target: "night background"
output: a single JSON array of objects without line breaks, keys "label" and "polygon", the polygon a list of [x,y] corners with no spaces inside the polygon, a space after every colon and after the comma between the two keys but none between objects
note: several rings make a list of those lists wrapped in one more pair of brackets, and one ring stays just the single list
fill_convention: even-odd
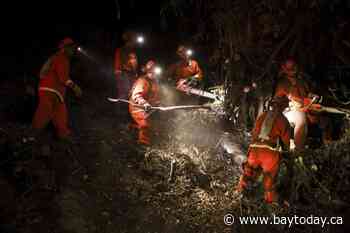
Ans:
[{"label": "night background", "polygon": [[[350,1],[344,0],[266,0],[262,1],[242,0],[164,0],[150,1],[136,0],[64,1],[12,2],[2,7],[2,59],[0,85],[0,227],[0,233],[31,233],[164,232],[257,232],[267,229],[263,232],[349,232],[350,226],[350,123]],[[307,149],[297,154],[284,153],[276,186],[282,198],[288,202],[288,206],[268,206],[263,202],[263,187],[259,184],[242,199],[233,192],[242,171],[241,163],[246,157],[253,127],[258,114],[270,101],[280,77],[280,65],[291,56],[303,72],[313,92],[322,97],[322,105],[342,113],[323,112],[318,123],[308,125]],[[116,81],[114,73],[114,54],[116,49],[124,46],[123,33],[128,31],[145,36],[145,43],[136,49],[140,65],[144,65],[149,59],[154,59],[164,70],[160,80],[162,105],[210,104],[223,111],[189,110],[161,112],[156,116],[157,142],[145,152],[136,144],[136,132],[128,126],[130,119],[126,105],[108,102],[106,97],[116,97]],[[69,125],[73,132],[72,143],[68,146],[57,140],[52,124],[45,129],[43,142],[34,139],[31,124],[38,102],[38,77],[41,67],[57,49],[58,43],[68,35],[86,51],[73,57],[70,76],[82,89],[83,97],[78,100],[69,89],[66,96],[69,118]],[[169,66],[177,62],[176,49],[181,44],[191,48],[204,74],[202,89],[222,97],[224,101],[213,101],[207,98],[180,93],[166,76]],[[290,228],[286,225],[226,225],[223,217],[229,213],[235,216],[340,216],[343,222],[326,226],[301,224]],[[326,125],[331,137],[325,144],[322,125]],[[184,102],[174,102],[180,95]],[[43,150],[43,145],[48,145],[48,149]]]},{"label": "night background", "polygon": [[7,35],[4,39],[4,51],[6,56],[5,63],[11,65],[17,64],[15,72],[35,72],[34,69],[40,69],[41,64],[51,52],[55,50],[59,41],[64,37],[69,36],[73,38],[79,43],[93,48],[101,53],[105,56],[113,56],[114,50],[117,46],[122,46],[121,35],[123,31],[130,29],[142,32],[160,32],[159,16],[160,6],[156,0],[146,4],[142,1],[120,1],[117,6],[118,1],[110,0],[103,3],[91,2],[87,2],[83,4],[68,1],[32,3],[11,4],[3,8],[4,11],[13,12],[16,19],[9,23],[4,23],[3,33]]}]

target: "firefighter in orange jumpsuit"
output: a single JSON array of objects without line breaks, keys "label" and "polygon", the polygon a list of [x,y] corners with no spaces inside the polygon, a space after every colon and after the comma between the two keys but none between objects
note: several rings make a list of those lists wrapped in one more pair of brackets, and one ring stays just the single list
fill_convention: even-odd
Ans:
[{"label": "firefighter in orange jumpsuit", "polygon": [[145,74],[139,77],[134,84],[131,90],[130,94],[130,98],[129,111],[133,119],[136,123],[139,131],[138,136],[138,143],[144,145],[150,145],[151,143],[150,131],[151,127],[150,117],[151,111],[151,106],[155,106],[159,105],[160,101],[159,94],[159,86],[156,79],[156,67],[154,61],[151,60],[147,62],[144,68]]},{"label": "firefighter in orange jumpsuit", "polygon": [[284,97],[275,97],[272,102],[272,110],[262,113],[258,118],[252,133],[252,142],[249,147],[247,160],[243,165],[243,173],[238,184],[237,191],[242,191],[248,187],[250,181],[254,181],[258,176],[260,171],[262,170],[264,178],[263,179],[264,190],[265,190],[264,198],[267,203],[277,202],[278,196],[274,188],[275,180],[276,176],[278,173],[281,156],[281,141],[283,146],[289,149],[290,141],[290,124],[281,111],[288,106],[288,100]]},{"label": "firefighter in orange jumpsuit", "polygon": [[312,98],[318,99],[317,95],[311,93],[307,84],[302,78],[302,75],[299,70],[294,60],[288,59],[281,67],[281,74],[285,76],[285,78],[282,78],[278,83],[275,92],[275,96],[285,96],[289,98],[289,103],[290,111],[286,112],[285,115],[294,128],[294,140],[296,150],[301,150],[305,148],[305,143],[308,131],[308,127],[307,122],[308,118],[307,113],[313,103]]},{"label": "firefighter in orange jumpsuit", "polygon": [[122,37],[125,43],[124,46],[115,50],[114,65],[114,71],[116,79],[117,86],[118,98],[126,99],[128,98],[128,94],[137,76],[138,72],[138,64],[136,52],[136,44],[133,33],[128,31],[124,33]]},{"label": "firefighter in orange jumpsuit", "polygon": [[182,59],[178,62],[170,66],[167,72],[167,76],[170,77],[175,78],[176,83],[177,87],[181,89],[181,85],[185,84],[194,87],[198,86],[202,81],[203,77],[203,73],[197,61],[193,59],[191,59],[191,50],[186,49],[183,45],[179,45],[177,49],[177,55]]},{"label": "firefighter in orange jumpsuit", "polygon": [[72,89],[77,97],[81,97],[82,93],[80,87],[71,80],[69,76],[70,66],[70,60],[77,48],[77,46],[71,38],[66,38],[59,43],[59,51],[50,57],[40,70],[40,77],[38,93],[39,99],[39,104],[37,108],[33,119],[32,126],[35,130],[39,131],[47,126],[47,125],[51,120],[55,127],[59,138],[66,139],[70,136],[70,130],[68,126],[68,121],[67,110],[65,102],[65,93],[67,87]]}]

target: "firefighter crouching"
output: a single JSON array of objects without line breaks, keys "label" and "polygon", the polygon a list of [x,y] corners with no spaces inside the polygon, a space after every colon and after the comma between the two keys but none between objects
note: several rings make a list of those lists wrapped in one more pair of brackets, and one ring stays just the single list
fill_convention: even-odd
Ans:
[{"label": "firefighter crouching", "polygon": [[159,105],[160,101],[159,94],[159,86],[156,77],[157,75],[155,62],[151,60],[152,61],[148,61],[144,68],[144,75],[140,76],[135,82],[131,90],[130,94],[130,98],[129,111],[133,119],[136,123],[139,131],[138,134],[138,143],[144,145],[151,145],[151,140],[150,131],[152,126],[150,121],[151,107]]},{"label": "firefighter crouching", "polygon": [[[317,120],[314,116],[310,115],[310,109],[319,106],[314,102],[320,98],[316,95],[311,93],[307,84],[305,80],[302,79],[302,75],[298,67],[293,59],[288,59],[281,67],[281,74],[283,75],[282,79],[278,83],[275,92],[275,96],[286,96],[289,100],[289,110],[285,114],[288,120],[294,128],[294,138],[295,148],[298,150],[303,150],[305,147],[305,143],[308,132],[308,120],[316,124]],[[290,146],[294,147],[293,145]]]},{"label": "firefighter crouching", "polygon": [[254,181],[261,174],[259,174],[261,170],[263,174],[264,198],[267,203],[277,202],[278,196],[275,190],[275,181],[279,168],[281,157],[281,141],[286,149],[289,150],[290,140],[290,126],[288,121],[282,112],[288,105],[288,99],[284,97],[275,97],[272,101],[272,110],[262,113],[256,121],[252,134],[252,143],[249,147],[247,160],[243,165],[243,172],[236,190],[240,192],[247,188],[250,182]]},{"label": "firefighter crouching", "polygon": [[66,38],[59,43],[59,51],[50,57],[41,69],[40,73],[39,90],[38,88],[39,103],[33,119],[32,126],[37,132],[47,126],[51,120],[57,131],[57,134],[60,139],[68,139],[70,135],[70,130],[68,126],[68,119],[67,110],[65,102],[65,93],[67,87],[73,90],[77,97],[81,97],[82,93],[80,87],[71,80],[69,76],[70,66],[70,60],[77,49],[77,46],[71,38]]}]

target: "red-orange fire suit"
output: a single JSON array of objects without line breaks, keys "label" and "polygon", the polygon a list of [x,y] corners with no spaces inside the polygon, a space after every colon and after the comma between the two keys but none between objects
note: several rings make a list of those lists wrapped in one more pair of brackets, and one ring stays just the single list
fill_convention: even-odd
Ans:
[{"label": "red-orange fire suit", "polygon": [[203,73],[197,61],[191,59],[188,61],[181,61],[175,64],[171,65],[169,69],[168,70],[168,75],[173,77],[175,78],[177,83],[181,80],[188,79],[194,76],[200,82],[203,78]]},{"label": "red-orange fire suit", "polygon": [[257,178],[259,174],[258,170],[261,168],[264,176],[263,183],[265,192],[264,197],[266,202],[270,203],[277,200],[277,194],[274,188],[275,178],[278,172],[281,154],[279,145],[280,139],[286,147],[289,148],[290,138],[290,126],[288,121],[281,112],[275,111],[268,111],[259,116],[255,124],[255,128],[253,130],[253,141],[249,148],[247,161],[243,167],[243,174],[238,185],[238,189],[242,190],[247,187],[250,180],[252,181]]},{"label": "red-orange fire suit", "polygon": [[[148,78],[145,76],[140,76],[136,81],[133,86],[131,90],[130,96],[130,100],[133,104],[144,105],[148,103],[153,106],[158,106],[160,101],[159,96],[159,86],[157,82]],[[149,114],[142,108],[129,104],[129,111],[132,117],[137,124],[139,129],[138,142],[142,144],[151,145],[150,133],[151,123],[149,119]]]},{"label": "red-orange fire suit", "polygon": [[134,81],[133,77],[136,76],[136,72],[129,72],[131,71],[129,67],[128,66],[128,57],[130,53],[135,53],[134,49],[128,47],[124,47],[122,48],[118,48],[115,50],[114,63],[114,71],[116,79],[117,86],[118,98],[126,99],[128,98],[128,94],[132,85]]},{"label": "red-orange fire suit", "polygon": [[63,138],[68,137],[70,133],[68,126],[68,118],[66,106],[64,100],[66,89],[66,87],[74,83],[69,78],[70,62],[68,56],[64,52],[64,50],[61,50],[49,58],[40,71],[39,94],[39,104],[35,113],[32,124],[34,129],[44,129],[50,121],[52,121],[57,131],[58,137]]},{"label": "red-orange fire suit", "polygon": [[303,149],[306,139],[308,131],[307,120],[307,113],[306,115],[307,110],[304,110],[303,107],[307,106],[311,103],[311,99],[308,98],[309,90],[307,84],[300,79],[302,78],[294,78],[293,82],[286,78],[281,79],[276,88],[275,95],[280,97],[285,96],[289,98],[291,110],[285,114],[290,123],[294,125],[294,137],[295,145],[297,149]]}]

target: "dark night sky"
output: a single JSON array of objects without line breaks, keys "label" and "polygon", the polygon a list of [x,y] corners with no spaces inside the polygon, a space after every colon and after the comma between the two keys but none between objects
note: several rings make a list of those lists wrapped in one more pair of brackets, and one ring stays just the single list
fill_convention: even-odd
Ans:
[{"label": "dark night sky", "polygon": [[[12,17],[8,19],[7,28],[17,35],[21,35],[29,39],[32,37],[44,36],[50,34],[57,34],[75,31],[81,26],[85,26],[91,24],[107,30],[118,30],[133,25],[141,27],[150,24],[159,24],[159,19],[160,5],[159,1],[129,0],[119,0],[121,19],[117,18],[117,9],[115,0],[89,1],[82,3],[64,0],[60,1],[55,0],[53,1],[46,1],[44,4],[20,3],[20,8],[10,6],[10,11],[14,13]],[[63,23],[67,27],[62,27]]]},{"label": "dark night sky", "polygon": [[19,73],[41,60],[55,46],[60,39],[66,36],[71,36],[83,44],[88,42],[96,31],[100,32],[105,31],[111,35],[115,43],[118,43],[122,31],[129,28],[144,29],[155,31],[159,31],[159,23],[160,1],[126,0],[119,0],[120,8],[120,20],[117,16],[117,9],[115,0],[87,1],[72,1],[64,0],[60,1],[55,0],[32,3],[35,1],[19,2],[13,2],[2,9],[9,14],[3,20],[3,40],[4,40],[2,53],[6,64],[1,68],[8,74],[15,72]]}]

